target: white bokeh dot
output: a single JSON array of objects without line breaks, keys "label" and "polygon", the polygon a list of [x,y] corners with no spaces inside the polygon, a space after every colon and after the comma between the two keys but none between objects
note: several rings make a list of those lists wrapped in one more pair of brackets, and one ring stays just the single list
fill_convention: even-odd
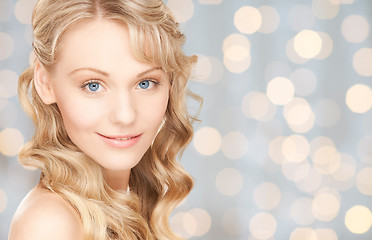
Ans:
[{"label": "white bokeh dot", "polygon": [[257,8],[250,6],[244,6],[239,9],[236,12],[234,16],[234,24],[239,31],[246,34],[252,34],[256,32],[260,29],[262,22],[262,17],[260,12]]},{"label": "white bokeh dot", "polygon": [[230,132],[223,137],[222,142],[221,149],[225,156],[230,159],[239,159],[245,156],[248,150],[248,141],[246,137],[243,133],[235,131],[231,132]]},{"label": "white bokeh dot", "polygon": [[297,133],[304,133],[309,131],[314,126],[315,120],[315,116],[313,111],[310,105],[305,98],[293,98],[293,100],[289,103],[285,105],[283,111],[283,115],[286,120],[288,125],[291,129],[293,131]]},{"label": "white bokeh dot", "polygon": [[317,18],[322,19],[332,19],[336,17],[338,13],[340,8],[338,4],[333,4],[331,1],[327,0],[312,0],[312,9],[313,13]]},{"label": "white bokeh dot", "polygon": [[340,208],[341,203],[337,196],[331,193],[323,192],[324,193],[317,194],[314,198],[312,204],[312,212],[317,219],[321,221],[327,222],[332,220],[338,216]]},{"label": "white bokeh dot", "polygon": [[355,43],[359,43],[364,41],[368,36],[370,28],[369,24],[365,17],[358,15],[351,15],[349,16],[343,20],[341,27],[341,32],[343,36],[348,42]]},{"label": "white bokeh dot", "polygon": [[321,229],[316,229],[315,231],[317,235],[317,240],[338,240],[338,237],[336,233],[333,229],[329,228],[319,228]]},{"label": "white bokeh dot", "polygon": [[274,8],[270,6],[266,6],[266,5],[258,8],[259,11],[262,17],[262,22],[261,26],[258,31],[266,34],[274,32],[278,27],[280,22],[280,16],[277,10]]},{"label": "white bokeh dot", "polygon": [[291,232],[289,240],[318,240],[317,237],[316,231],[314,229],[310,228],[296,228]]},{"label": "white bokeh dot", "polygon": [[303,30],[297,34],[294,38],[294,42],[293,43],[294,49],[299,56],[306,59],[310,59],[313,58],[319,54],[322,48],[322,39],[317,32],[311,30],[305,29],[307,30]]},{"label": "white bokeh dot", "polygon": [[362,84],[355,84],[347,90],[346,95],[346,104],[352,112],[357,113],[365,113],[371,109],[372,105],[372,92],[369,86]]},{"label": "white bokeh dot", "polygon": [[242,190],[243,184],[243,179],[244,181],[242,174],[236,169],[230,168],[226,168],[219,172],[216,177],[216,186],[218,190],[222,195],[229,196],[233,196],[237,194]]},{"label": "white bokeh dot", "polygon": [[192,0],[184,0],[180,1],[176,0],[168,0],[167,5],[170,9],[174,15],[177,21],[181,23],[185,23],[186,22],[193,16],[194,12],[194,2],[193,4]]},{"label": "white bokeh dot", "polygon": [[254,189],[253,197],[255,204],[261,209],[265,210],[269,210],[273,209],[279,205],[281,197],[281,192],[278,186],[274,183],[269,182],[265,182],[260,184]]},{"label": "white bokeh dot", "polygon": [[353,66],[355,70],[359,75],[364,76],[372,76],[372,48],[362,48],[355,53],[353,57]]},{"label": "white bokeh dot", "polygon": [[362,169],[357,173],[356,178],[356,186],[359,191],[363,194],[365,195],[372,196],[372,167],[367,167]]},{"label": "white bokeh dot", "polygon": [[372,223],[372,214],[369,208],[365,206],[361,205],[355,205],[349,209],[348,210],[345,215],[345,225],[349,231],[355,234],[363,234],[367,232],[371,227]]},{"label": "white bokeh dot", "polygon": [[288,103],[293,99],[295,91],[294,87],[292,83],[288,78],[282,77],[275,77],[275,78],[271,80],[268,84],[266,89],[266,93],[268,97],[273,104],[280,105],[284,105]]},{"label": "white bokeh dot", "polygon": [[15,5],[15,9],[14,10],[15,16],[18,21],[23,24],[31,24],[32,11],[34,8],[35,3],[36,5],[37,0],[18,0]]},{"label": "white bokeh dot", "polygon": [[0,32],[0,60],[4,60],[8,58],[12,55],[14,48],[14,42],[10,35],[6,33],[2,32]]},{"label": "white bokeh dot", "polygon": [[208,127],[203,127],[195,133],[195,136],[193,141],[193,145],[194,147],[200,154],[205,155],[212,155],[218,152],[221,146],[222,138],[218,130],[214,128]]},{"label": "white bokeh dot", "polygon": [[357,152],[358,156],[363,162],[371,164],[372,162],[372,135],[368,135],[359,140],[357,147]]},{"label": "white bokeh dot", "polygon": [[212,220],[210,214],[204,209],[199,208],[195,208],[187,212],[193,216],[197,223],[195,230],[192,235],[195,236],[202,236],[209,232],[212,224]]},{"label": "white bokeh dot", "polygon": [[0,132],[0,151],[3,155],[10,156],[16,156],[23,145],[24,143],[24,138],[22,134],[18,129],[11,128],[7,128]]},{"label": "white bokeh dot", "polygon": [[256,214],[250,219],[249,226],[250,233],[257,239],[262,240],[271,239],[269,238],[273,237],[276,232],[277,228],[277,222],[273,215],[269,213],[265,212],[260,212]]}]

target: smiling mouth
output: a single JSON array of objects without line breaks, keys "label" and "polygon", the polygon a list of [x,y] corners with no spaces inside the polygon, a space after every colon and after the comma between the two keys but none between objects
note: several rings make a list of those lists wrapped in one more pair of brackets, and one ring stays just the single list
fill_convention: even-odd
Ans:
[{"label": "smiling mouth", "polygon": [[96,133],[102,137],[106,138],[107,139],[117,140],[122,141],[128,140],[139,137],[142,134],[135,135],[119,136],[108,136],[98,133]]},{"label": "smiling mouth", "polygon": [[132,146],[136,144],[139,140],[142,135],[143,134],[131,135],[121,135],[123,136],[117,135],[113,136],[115,135],[108,136],[97,133],[105,143],[113,147],[118,148],[127,148]]}]

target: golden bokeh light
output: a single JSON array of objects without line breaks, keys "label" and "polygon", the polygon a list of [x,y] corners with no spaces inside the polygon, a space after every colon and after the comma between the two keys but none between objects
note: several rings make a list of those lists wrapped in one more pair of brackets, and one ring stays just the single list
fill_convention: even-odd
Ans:
[{"label": "golden bokeh light", "polygon": [[229,196],[233,196],[237,194],[242,190],[243,184],[243,180],[244,180],[242,175],[238,170],[231,168],[226,168],[219,172],[216,177],[216,185],[217,189],[222,195]]},{"label": "golden bokeh light", "polygon": [[276,77],[270,81],[267,86],[266,91],[267,96],[273,104],[280,105],[284,105],[288,103],[293,99],[295,90],[293,85],[292,82],[288,79],[284,77]]},{"label": "golden bokeh light", "polygon": [[355,84],[347,90],[346,96],[346,100],[345,100],[347,105],[352,112],[359,113],[365,113],[371,109],[372,105],[372,93],[371,89],[367,85],[361,84]]},{"label": "golden bokeh light", "polygon": [[348,181],[354,177],[356,170],[356,162],[351,155],[342,153],[344,154],[341,154],[341,162],[337,170],[331,173],[331,175],[336,181],[340,181],[343,182]]},{"label": "golden bokeh light", "polygon": [[294,38],[292,38],[287,42],[286,49],[286,54],[289,59],[294,63],[299,64],[303,64],[309,61],[309,59],[301,57],[295,49],[294,46]]},{"label": "golden bokeh light", "polygon": [[322,146],[317,149],[314,154],[312,158],[313,164],[316,170],[323,174],[330,174],[336,171],[340,167],[341,161],[341,157],[338,151],[335,147],[331,146]]},{"label": "golden bokeh light", "polygon": [[277,164],[282,164],[286,162],[286,160],[283,154],[282,147],[284,140],[285,142],[286,137],[282,136],[278,136],[276,137],[270,141],[269,146],[269,155],[272,161]]},{"label": "golden bokeh light", "polygon": [[242,110],[246,117],[262,121],[268,121],[272,119],[275,115],[276,111],[276,106],[272,104],[264,93],[258,92],[253,91],[248,93],[243,97],[241,105]]},{"label": "golden bokeh light", "polygon": [[338,240],[338,237],[336,233],[333,229],[327,228],[319,228],[321,229],[316,229],[315,231],[317,235],[317,240]]},{"label": "golden bokeh light", "polygon": [[345,225],[349,231],[355,234],[363,234],[367,232],[371,227],[372,223],[372,214],[369,208],[366,207],[361,205],[355,205],[352,207],[346,212],[345,217]]},{"label": "golden bokeh light", "polygon": [[256,214],[250,219],[249,225],[249,229],[252,236],[259,240],[265,240],[270,238],[273,237],[277,229],[277,223],[275,218],[269,213],[264,212],[260,212]]},{"label": "golden bokeh light", "polygon": [[234,16],[234,24],[237,29],[241,32],[247,34],[252,34],[256,32],[260,29],[262,22],[262,17],[260,12],[257,8],[249,6],[244,6],[239,9],[236,12]]},{"label": "golden bokeh light", "polygon": [[260,184],[254,189],[253,195],[253,199],[256,205],[261,209],[265,210],[269,210],[273,209],[279,205],[281,197],[281,192],[279,188],[276,184],[269,182],[265,182]]},{"label": "golden bokeh light", "polygon": [[18,129],[11,128],[7,128],[0,132],[0,153],[1,153],[6,156],[16,156],[23,145],[24,143],[24,138],[22,134]]},{"label": "golden bokeh light", "polygon": [[353,66],[356,72],[362,76],[372,76],[372,48],[362,48],[355,53],[353,57]]},{"label": "golden bokeh light", "polygon": [[195,229],[194,227],[194,232],[190,235],[194,236],[198,236],[199,237],[204,235],[208,233],[210,230],[212,222],[212,220],[208,212],[204,209],[199,208],[195,208],[191,210],[188,213],[193,216],[197,224]]},{"label": "golden bokeh light", "polygon": [[303,30],[297,34],[294,38],[293,45],[294,49],[299,56],[306,59],[310,59],[313,58],[319,54],[322,48],[322,39],[318,33],[312,30]]},{"label": "golden bokeh light", "polygon": [[317,32],[317,33],[321,39],[321,41],[322,43],[320,52],[313,58],[318,59],[325,59],[330,56],[333,50],[333,41],[331,37],[327,33],[321,32]]},{"label": "golden bokeh light", "polygon": [[195,136],[193,141],[193,145],[194,147],[198,152],[199,153],[203,155],[213,155],[218,152],[221,146],[222,140],[222,138],[219,132],[215,128],[207,127],[203,127],[195,133]]},{"label": "golden bokeh light", "polygon": [[300,98],[296,97],[289,103],[285,105],[283,111],[283,115],[286,120],[288,125],[291,129],[293,131],[297,133],[305,133],[309,131],[314,125],[315,120],[315,116],[312,109],[310,105],[304,98]]},{"label": "golden bokeh light", "polygon": [[313,214],[318,220],[327,222],[332,220],[336,217],[338,216],[340,208],[341,203],[337,196],[334,196],[336,195],[329,193],[325,192],[319,194],[314,197],[312,205],[312,212]]},{"label": "golden bokeh light", "polygon": [[310,228],[296,228],[291,232],[289,240],[318,240],[317,235],[314,229]]}]

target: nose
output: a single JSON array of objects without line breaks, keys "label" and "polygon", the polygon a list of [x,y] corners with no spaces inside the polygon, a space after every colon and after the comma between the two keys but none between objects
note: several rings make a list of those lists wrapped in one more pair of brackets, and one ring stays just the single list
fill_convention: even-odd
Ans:
[{"label": "nose", "polygon": [[128,125],[133,124],[137,116],[136,105],[136,103],[134,99],[130,94],[131,93],[118,93],[112,98],[111,103],[110,121],[114,124],[119,125]]}]

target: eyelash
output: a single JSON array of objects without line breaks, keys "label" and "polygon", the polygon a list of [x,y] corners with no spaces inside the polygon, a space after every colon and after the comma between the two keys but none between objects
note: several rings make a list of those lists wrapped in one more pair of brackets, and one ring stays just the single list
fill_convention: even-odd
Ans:
[{"label": "eyelash", "polygon": [[[99,91],[91,91],[87,89],[87,86],[92,83],[95,83],[99,85],[101,89],[103,87],[99,80],[89,80],[81,84],[80,88],[90,94],[97,94],[95,93]],[[137,87],[140,88],[142,88],[138,86],[143,82],[147,82],[145,81],[155,84],[150,89],[157,86],[161,84],[160,82],[154,79],[145,79],[138,82]],[[146,90],[149,88],[144,89],[143,88],[141,89]]]},{"label": "eyelash", "polygon": [[[152,88],[157,86],[160,85],[160,82],[156,80],[152,79],[143,79],[145,80],[141,80],[137,85],[137,87],[142,88],[138,86],[143,82],[147,82],[146,81],[154,84],[154,86]],[[142,89],[145,90],[147,89]]]}]

